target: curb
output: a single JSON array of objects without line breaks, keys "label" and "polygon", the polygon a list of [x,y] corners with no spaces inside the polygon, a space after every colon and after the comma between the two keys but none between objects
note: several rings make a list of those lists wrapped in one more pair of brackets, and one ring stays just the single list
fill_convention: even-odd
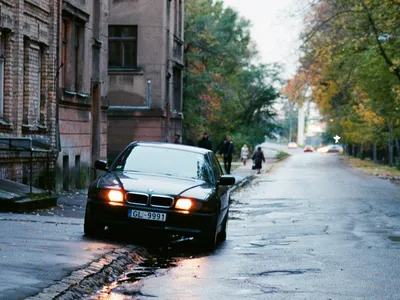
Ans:
[{"label": "curb", "polygon": [[267,172],[264,173],[270,173],[273,168],[276,165],[281,162],[289,158],[291,156],[290,154],[282,158],[278,159],[277,160],[277,161],[273,163],[269,169],[265,171]]},{"label": "curb", "polygon": [[133,246],[126,246],[121,248],[115,249],[105,254],[96,261],[94,261],[84,268],[72,272],[69,276],[54,284],[47,287],[37,294],[26,299],[32,300],[63,299],[81,299],[91,295],[94,290],[102,287],[116,280],[116,273],[119,275],[124,272],[124,267],[128,265],[135,264],[143,260],[144,249]]},{"label": "curb", "polygon": [[36,199],[26,198],[20,198],[9,200],[0,200],[0,212],[10,212],[21,213],[41,208],[46,208],[58,205],[57,204],[58,196],[50,196],[48,197],[40,198]]},{"label": "curb", "polygon": [[[257,177],[255,176],[257,175],[251,175],[247,176],[242,180],[229,189],[229,190],[231,193],[242,187],[247,184],[248,184]],[[278,159],[273,163],[271,165],[264,173],[270,173],[270,172],[274,166],[291,156],[289,155],[279,159]]]},{"label": "curb", "polygon": [[233,186],[229,189],[229,192],[232,193],[238,189],[251,182],[255,177],[255,175],[251,175],[247,176],[242,180],[238,183]]}]

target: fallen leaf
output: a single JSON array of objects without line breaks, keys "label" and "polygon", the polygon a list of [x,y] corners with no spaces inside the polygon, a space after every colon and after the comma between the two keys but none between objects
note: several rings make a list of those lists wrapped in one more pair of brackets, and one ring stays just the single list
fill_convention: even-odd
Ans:
[{"label": "fallen leaf", "polygon": [[92,251],[92,248],[88,247],[84,249],[86,250],[84,251]]}]

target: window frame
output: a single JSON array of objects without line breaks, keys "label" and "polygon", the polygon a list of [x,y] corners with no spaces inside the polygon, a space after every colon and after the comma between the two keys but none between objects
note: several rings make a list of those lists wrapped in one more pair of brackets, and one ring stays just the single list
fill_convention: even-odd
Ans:
[{"label": "window frame", "polygon": [[85,44],[84,38],[85,34],[85,22],[68,14],[62,16],[62,23],[61,44],[62,42],[61,56],[63,67],[62,89],[69,90],[76,92],[82,92],[84,77],[79,70],[84,66],[85,54],[84,52]]},{"label": "window frame", "polygon": [[[217,183],[220,179],[223,174],[223,172],[220,164],[219,163],[218,159],[216,157],[213,153],[210,153],[211,158],[212,162],[212,166],[214,177],[215,183]],[[217,174],[216,170],[217,171],[218,169],[218,174]],[[216,167],[217,169],[217,170],[215,169]]]},{"label": "window frame", "polygon": [[69,46],[67,35],[68,28],[70,24],[70,19],[69,19],[64,16],[62,18],[61,40],[62,46],[61,53],[62,73],[62,87],[65,88],[67,87],[67,60],[68,44]]},{"label": "window frame", "polygon": [[[109,35],[108,36],[108,70],[117,70],[121,69],[128,70],[138,70],[138,25],[109,25],[108,28]],[[112,28],[130,28],[134,29],[135,36],[111,36],[110,33]],[[110,65],[111,57],[113,53],[111,51],[111,43],[120,44],[120,52],[119,56],[120,63],[117,65]],[[125,50],[125,45],[128,43],[134,43],[134,52],[135,54],[133,58],[133,65],[126,65],[125,61],[126,57]]]}]

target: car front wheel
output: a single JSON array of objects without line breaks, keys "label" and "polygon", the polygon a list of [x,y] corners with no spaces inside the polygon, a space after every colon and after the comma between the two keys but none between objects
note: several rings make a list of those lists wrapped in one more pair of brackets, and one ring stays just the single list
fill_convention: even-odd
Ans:
[{"label": "car front wheel", "polygon": [[218,241],[222,241],[221,242],[226,240],[227,236],[227,228],[228,218],[228,214],[227,214],[224,221],[222,225],[221,231],[219,233],[217,237]]},{"label": "car front wheel", "polygon": [[199,242],[200,242],[202,247],[207,251],[211,251],[215,250],[217,243],[217,238],[218,236],[217,231],[217,227],[215,226],[209,231],[201,236]]},{"label": "car front wheel", "polygon": [[93,219],[90,214],[90,209],[86,208],[84,223],[84,232],[86,236],[98,236],[104,232],[104,224],[102,224],[97,221],[93,220]]}]

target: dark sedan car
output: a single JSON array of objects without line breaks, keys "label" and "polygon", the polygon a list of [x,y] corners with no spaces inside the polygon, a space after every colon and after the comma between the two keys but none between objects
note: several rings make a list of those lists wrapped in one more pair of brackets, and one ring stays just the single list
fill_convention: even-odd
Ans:
[{"label": "dark sedan car", "polygon": [[105,226],[122,225],[136,230],[142,234],[147,230],[158,230],[173,234],[196,237],[207,249],[211,250],[215,248],[217,240],[225,240],[229,208],[229,192],[228,185],[235,184],[235,177],[224,175],[217,159],[211,151],[195,147],[162,143],[134,142],[125,148],[108,169],[106,161],[96,161],[95,168],[106,172],[89,186],[84,226],[85,235],[96,235],[102,232]]}]

